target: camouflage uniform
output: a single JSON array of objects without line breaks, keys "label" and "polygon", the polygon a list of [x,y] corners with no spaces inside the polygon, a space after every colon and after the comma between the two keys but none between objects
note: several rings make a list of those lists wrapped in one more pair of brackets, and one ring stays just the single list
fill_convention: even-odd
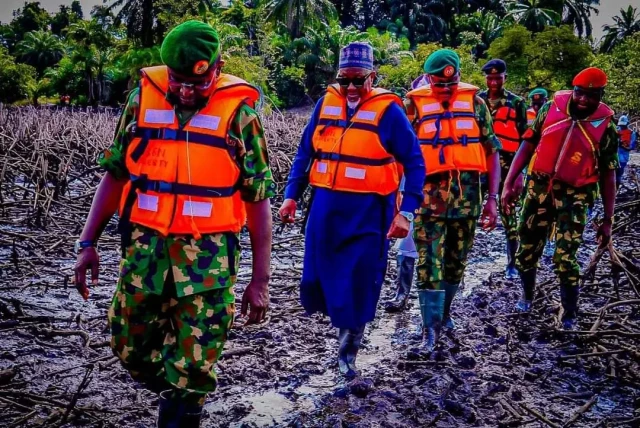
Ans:
[{"label": "camouflage uniform", "polygon": [[[598,196],[598,184],[594,183],[577,188],[561,182],[554,181],[550,191],[549,178],[533,172],[527,178],[527,188],[520,219],[519,230],[520,245],[516,255],[516,266],[522,273],[537,267],[552,225],[556,224],[555,235],[556,247],[553,259],[556,274],[562,284],[577,285],[579,280],[579,267],[576,257],[577,251],[582,242],[582,237],[588,216],[588,209],[592,207]],[[617,153],[618,141],[615,124],[611,122],[600,142],[600,146],[597,156],[597,164],[601,170],[614,170],[619,166]],[[543,124],[552,102],[548,102],[540,110],[531,127],[532,132],[531,137],[527,136],[526,141],[536,145],[539,143]]]},{"label": "camouflage uniform", "polygon": [[[173,386],[186,400],[202,403],[207,393],[216,390],[216,379],[214,365],[221,353],[234,317],[235,299],[233,290],[240,256],[239,236],[233,233],[204,234],[199,240],[189,236],[163,236],[151,229],[133,224],[131,241],[121,262],[117,287],[108,316],[112,335],[111,347],[133,378],[145,382],[150,389],[159,392]],[[255,111],[243,104],[231,125],[229,133],[237,145],[236,155],[242,172],[243,182],[240,190],[243,201],[256,202],[273,196],[275,188],[272,178],[262,125]],[[102,154],[99,161],[101,166],[119,180],[130,177],[125,165],[125,153],[134,128],[139,100],[139,90],[133,90],[120,119],[113,145]],[[182,126],[191,118],[177,112]]]},{"label": "camouflage uniform", "polygon": [[[416,268],[417,274],[417,288],[422,289],[441,289],[441,283],[459,284],[462,279],[466,265],[467,256],[473,244],[477,221],[482,212],[482,194],[479,173],[468,171],[453,171],[429,175],[425,179],[423,203],[419,209],[414,222],[414,239],[419,256]],[[493,132],[491,115],[484,101],[476,96],[475,105],[476,119],[482,132],[482,143],[487,155],[494,153],[502,147]],[[410,100],[406,100],[405,105],[410,120],[414,121],[416,117],[415,107]]]},{"label": "camouflage uniform", "polygon": [[[526,103],[524,99],[510,92],[503,89],[502,97],[496,100],[489,100],[489,96],[487,91],[483,91],[478,94],[486,103],[493,117],[500,108],[506,106],[514,109],[516,113],[516,127],[522,136],[528,127],[527,122]],[[507,241],[517,241],[517,216],[515,210],[509,215],[505,213],[500,203],[499,205],[501,220],[506,233]],[[500,153],[501,179],[499,193],[502,193],[503,186],[516,153],[508,152],[501,150]],[[519,198],[516,205],[516,210],[519,210],[521,206]]]}]

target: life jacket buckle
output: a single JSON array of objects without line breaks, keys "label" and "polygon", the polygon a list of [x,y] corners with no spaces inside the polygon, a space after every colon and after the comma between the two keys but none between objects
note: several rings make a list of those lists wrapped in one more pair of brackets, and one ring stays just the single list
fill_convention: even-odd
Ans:
[{"label": "life jacket buckle", "polygon": [[164,128],[162,134],[162,139],[165,140],[177,140],[178,134],[177,130],[168,128]]}]

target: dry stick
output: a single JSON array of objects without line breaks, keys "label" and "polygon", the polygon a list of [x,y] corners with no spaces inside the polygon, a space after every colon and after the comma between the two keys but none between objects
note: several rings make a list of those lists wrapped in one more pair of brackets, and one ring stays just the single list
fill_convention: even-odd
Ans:
[{"label": "dry stick", "polygon": [[19,403],[13,401],[4,397],[1,397],[0,395],[0,401],[13,405],[24,410],[29,411],[33,410],[32,408],[25,406]]},{"label": "dry stick", "polygon": [[34,410],[29,413],[18,420],[9,425],[9,428],[12,428],[20,426],[25,422],[35,415],[37,412],[37,410]]},{"label": "dry stick", "polygon": [[90,381],[93,370],[93,365],[87,367],[84,377],[66,409],[65,413],[62,419],[61,424],[62,425],[66,422],[69,415],[75,406],[79,397],[80,393],[87,387]]},{"label": "dry stick", "polygon": [[530,408],[521,402],[519,405],[525,410],[540,421],[554,428],[560,428],[560,426],[552,422],[542,414],[535,410]]},{"label": "dry stick", "polygon": [[574,423],[585,413],[596,403],[598,397],[599,396],[595,395],[586,403],[578,409],[575,413],[563,426],[563,428],[564,428],[568,427]]},{"label": "dry stick", "polygon": [[502,406],[518,420],[522,419],[522,415],[512,406],[505,400],[507,399],[502,398],[499,402]]},{"label": "dry stick", "polygon": [[597,356],[608,356],[628,352],[626,349],[619,349],[619,350],[600,352],[582,353],[584,354],[568,355],[560,356],[559,359],[562,360],[576,359],[577,358]]}]

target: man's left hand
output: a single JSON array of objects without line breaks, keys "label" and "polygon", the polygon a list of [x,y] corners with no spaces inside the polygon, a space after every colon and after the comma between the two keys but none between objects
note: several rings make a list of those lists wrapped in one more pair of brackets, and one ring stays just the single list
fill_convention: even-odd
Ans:
[{"label": "man's left hand", "polygon": [[491,197],[484,206],[481,218],[482,229],[489,232],[493,230],[496,226],[497,222],[497,201]]},{"label": "man's left hand", "polygon": [[396,238],[404,238],[408,236],[409,231],[410,227],[410,223],[407,218],[400,214],[396,214],[387,235],[387,239]]},{"label": "man's left hand", "polygon": [[604,247],[608,245],[611,239],[612,229],[612,223],[609,221],[604,221],[599,227],[597,233],[597,238],[600,242],[600,248]]},{"label": "man's left hand", "polygon": [[252,279],[243,294],[241,308],[241,315],[246,316],[249,309],[249,315],[245,325],[252,324],[256,324],[261,322],[265,319],[269,304],[269,297],[268,280],[258,280]]}]

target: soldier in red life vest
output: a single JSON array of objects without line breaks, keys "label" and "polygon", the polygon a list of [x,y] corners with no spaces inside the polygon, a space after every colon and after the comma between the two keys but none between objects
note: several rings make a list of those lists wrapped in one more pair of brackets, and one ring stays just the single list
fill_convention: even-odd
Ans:
[{"label": "soldier in red life vest", "polygon": [[541,108],[533,124],[527,131],[507,177],[502,195],[502,203],[505,210],[513,209],[515,199],[520,196],[514,190],[515,182],[523,168],[529,163],[535,151],[535,158],[528,178],[526,195],[519,225],[520,244],[515,258],[522,282],[523,294],[516,307],[519,311],[529,311],[534,297],[537,265],[541,255],[552,223],[556,221],[556,247],[553,259],[556,273],[560,281],[560,293],[563,310],[561,318],[564,329],[572,329],[575,325],[578,309],[578,298],[579,266],[576,259],[576,254],[581,244],[589,207],[593,205],[601,188],[604,210],[604,220],[597,233],[602,246],[610,241],[615,195],[615,171],[618,167],[618,138],[615,125],[612,120],[613,111],[601,101],[607,81],[606,73],[597,68],[587,68],[574,77],[574,91],[560,91],[555,94],[553,100]]},{"label": "soldier in red life vest", "polygon": [[538,112],[542,106],[548,102],[548,92],[543,88],[536,88],[529,93],[528,98],[530,102],[530,106],[527,110],[527,125],[530,126],[534,123],[533,122],[536,117]]}]

